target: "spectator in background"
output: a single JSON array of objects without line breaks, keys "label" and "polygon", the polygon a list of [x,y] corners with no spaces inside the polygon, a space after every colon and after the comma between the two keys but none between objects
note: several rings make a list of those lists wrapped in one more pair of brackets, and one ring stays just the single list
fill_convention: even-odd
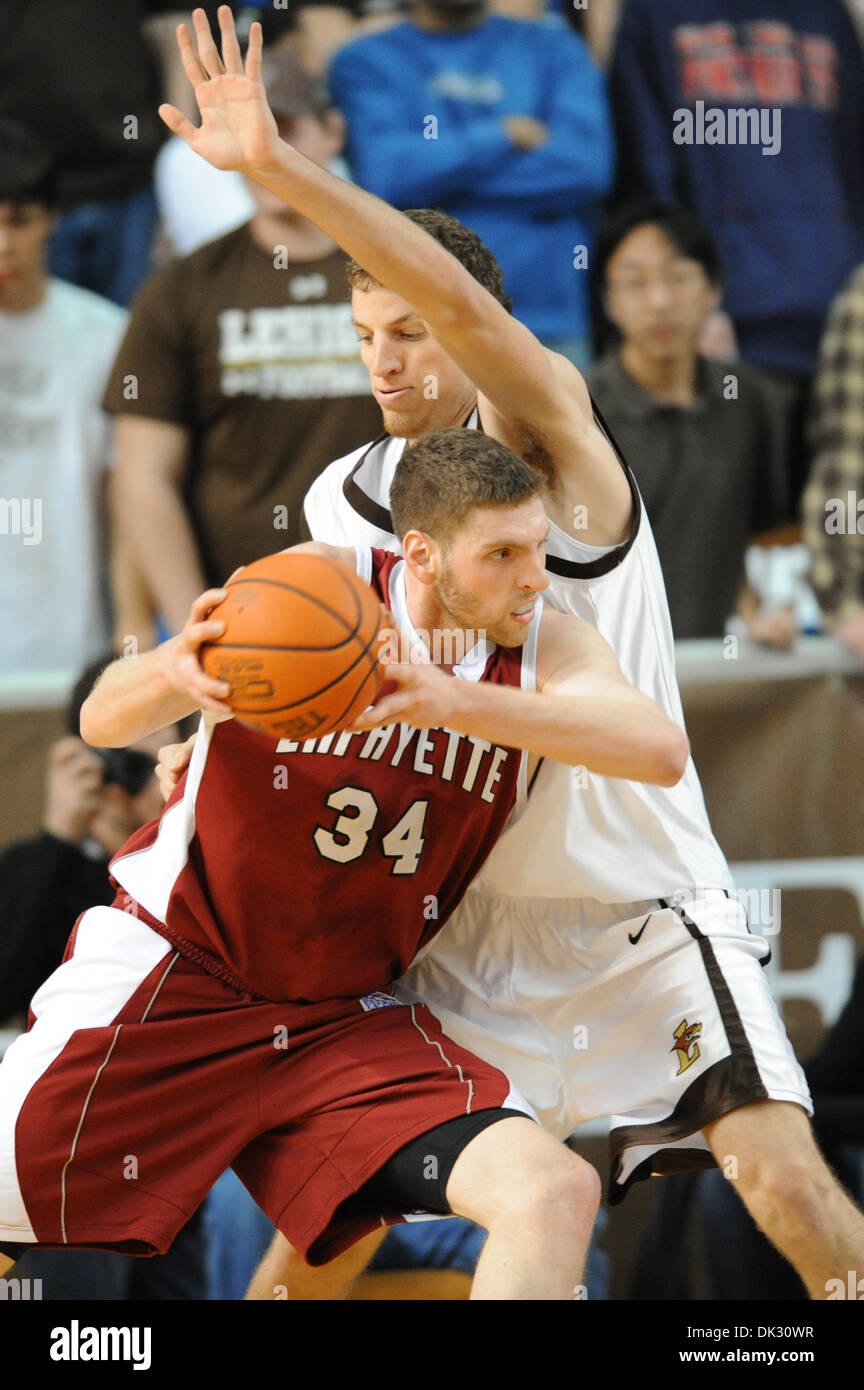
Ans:
[{"label": "spectator in background", "polygon": [[[719,299],[720,269],[716,247],[698,219],[687,210],[647,201],[621,210],[610,219],[598,243],[595,261],[606,313],[620,335],[620,343],[587,374],[589,388],[634,472],[655,534],[676,638],[721,636],[742,588],[745,552],[751,536],[787,520],[786,462],[788,446],[788,405],[779,386],[745,364],[722,365],[698,355],[699,335]],[[743,607],[753,639],[786,646],[795,633],[790,614],[761,615],[755,597],[747,593]]]},{"label": "spectator in background", "polygon": [[306,71],[320,79],[325,75],[333,54],[341,45],[362,34],[380,31],[399,21],[410,8],[410,0],[346,0],[342,3],[313,0],[283,0],[280,9],[275,9],[271,0],[235,0],[236,28],[242,44],[246,40],[250,23],[255,20],[261,21],[265,46],[277,41],[285,41]]},{"label": "spectator in background", "polygon": [[159,731],[127,749],[92,750],[79,736],[80,709],[100,673],[118,654],[108,651],[84,669],[71,694],[67,714],[67,733],[49,752],[42,830],[38,836],[6,847],[0,855],[0,1024],[14,1016],[24,1017],[34,991],[60,963],[70,933],[80,913],[96,902],[110,904],[116,895],[108,880],[108,860],[139,827],[162,814],[163,800],[156,775],[156,754],[171,732]]},{"label": "spectator in background", "polygon": [[[625,197],[648,196],[688,206],[700,216],[718,242],[724,273],[724,304],[734,322],[742,357],[783,375],[796,390],[793,432],[799,438],[824,317],[834,294],[864,254],[864,58],[843,0],[626,0],[610,77],[620,153],[620,187]],[[750,123],[748,141],[725,121],[729,109],[752,110],[759,129],[757,143]],[[793,501],[797,500],[808,468],[803,448],[793,462]],[[719,108],[719,122],[708,117]]]},{"label": "spectator in background", "polygon": [[561,24],[526,22],[490,14],[485,0],[415,0],[410,21],[345,45],[334,58],[329,82],[334,100],[347,119],[348,163],[357,183],[399,208],[438,206],[477,232],[499,261],[515,312],[547,346],[562,352],[581,367],[588,361],[587,257],[595,208],[611,184],[613,161],[611,123],[602,76],[582,42]]},{"label": "spectator in background", "polygon": [[[115,497],[118,532],[133,546],[158,608],[171,631],[181,629],[193,600],[207,585],[223,583],[236,567],[299,541],[300,504],[309,485],[331,458],[346,454],[380,431],[380,418],[357,347],[347,295],[345,254],[327,237],[270,192],[250,182],[257,209],[252,221],[159,271],[140,292],[105,395],[105,408],[117,415],[118,484]],[[340,148],[340,131],[324,94],[287,53],[272,60],[267,91],[283,137],[314,162],[325,165]]]},{"label": "spectator in background", "polygon": [[[78,736],[80,708],[100,672],[117,654],[108,652],[86,669],[76,684],[67,712],[68,734],[49,753],[43,827],[39,835],[6,847],[0,855],[0,1022],[24,1022],[32,995],[60,964],[70,934],[81,912],[96,903],[110,904],[116,896],[107,876],[109,859],[135,830],[161,814],[163,803],[155,773],[156,753],[167,732],[163,730],[126,749],[92,750]],[[168,1254],[147,1261],[108,1252],[35,1250],[27,1252],[18,1264],[16,1277],[42,1280],[41,1298],[48,1300],[204,1299],[207,1295],[205,1249],[202,1225],[197,1216],[183,1229]]]},{"label": "spectator in background", "polygon": [[[62,210],[51,247],[51,273],[125,305],[148,270],[155,223],[155,202],[150,184],[154,157],[165,134],[156,112],[162,98],[160,69],[141,27],[151,15],[185,10],[179,0],[50,0],[46,3],[10,3],[0,6],[0,113],[23,121],[52,146],[57,160],[57,201]],[[215,17],[216,0],[204,0],[209,17]]]},{"label": "spectator in background", "polygon": [[[274,8],[274,0],[234,0],[236,29],[242,45],[246,40],[250,23],[255,20],[261,21],[265,46],[284,39],[307,72],[323,78],[336,50],[353,39],[369,33],[380,32],[403,19],[411,9],[411,0],[323,0],[279,0],[279,9]],[[536,0],[491,0],[491,11],[514,18],[539,19],[548,9],[556,13],[560,10],[569,18],[568,0]],[[621,0],[591,0],[591,11],[619,5]],[[195,112],[185,111],[191,119]],[[173,102],[184,109],[183,103]]]},{"label": "spectator in background", "polygon": [[0,518],[0,605],[5,616],[1,643],[4,673],[78,669],[108,645],[110,634],[103,496],[110,451],[110,430],[99,403],[125,324],[125,311],[92,293],[45,275],[45,246],[51,230],[56,199],[51,152],[44,142],[20,123],[0,118],[0,469],[3,497]]},{"label": "spectator in background", "polygon": [[803,536],[812,556],[811,582],[830,629],[864,658],[864,265],[859,266],[831,307],[821,346],[819,367],[814,384],[810,437],[813,458],[810,478],[803,497]]}]

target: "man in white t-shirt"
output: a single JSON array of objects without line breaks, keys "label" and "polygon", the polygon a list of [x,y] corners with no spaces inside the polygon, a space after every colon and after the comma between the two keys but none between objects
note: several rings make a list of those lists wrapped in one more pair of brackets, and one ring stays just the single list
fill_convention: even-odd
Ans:
[{"label": "man in white t-shirt", "polygon": [[45,274],[44,247],[52,226],[51,154],[22,124],[4,119],[0,124],[0,550],[0,607],[5,615],[1,647],[5,674],[52,670],[77,671],[110,645],[106,534],[102,497],[109,456],[110,427],[100,408],[101,393],[126,323],[126,312],[97,295]]}]

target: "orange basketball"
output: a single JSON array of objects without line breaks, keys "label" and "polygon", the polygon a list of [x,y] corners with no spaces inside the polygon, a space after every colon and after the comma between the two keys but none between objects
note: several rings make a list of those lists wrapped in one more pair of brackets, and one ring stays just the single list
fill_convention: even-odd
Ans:
[{"label": "orange basketball", "polygon": [[295,740],[314,737],[349,726],[353,718],[375,700],[384,675],[377,659],[377,636],[381,621],[380,601],[370,587],[344,565],[311,553],[283,553],[267,556],[245,567],[225,585],[227,596],[210,614],[227,625],[221,639],[201,645],[201,663],[208,675],[230,683],[231,691],[227,699],[238,719],[258,731]]}]

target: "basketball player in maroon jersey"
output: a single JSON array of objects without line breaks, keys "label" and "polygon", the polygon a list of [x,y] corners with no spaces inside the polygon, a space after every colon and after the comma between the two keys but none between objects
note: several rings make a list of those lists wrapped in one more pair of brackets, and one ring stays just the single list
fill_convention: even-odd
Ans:
[{"label": "basketball player in maroon jersey", "polygon": [[[595,1171],[539,1128],[504,1074],[451,1042],[426,1006],[397,1004],[388,989],[451,911],[493,844],[527,777],[523,750],[619,777],[674,784],[687,761],[687,740],[677,726],[624,681],[605,641],[579,620],[543,607],[545,516],[538,475],[502,445],[473,431],[448,430],[424,438],[399,467],[392,495],[405,557],[366,548],[305,547],[358,568],[394,616],[401,642],[417,652],[420,631],[485,631],[450,673],[415,658],[389,666],[397,687],[349,731],[297,746],[221,718],[202,730],[187,775],[158,821],[136,833],[111,862],[118,899],[82,914],[62,965],[33,998],[33,1026],[7,1050],[0,1070],[0,1273],[29,1244],[96,1247],[143,1254],[164,1250],[229,1163],[284,1235],[313,1265],[327,1261],[385,1223],[415,1210],[465,1215],[490,1231],[473,1288],[479,1298],[567,1298],[578,1282],[600,1191]],[[124,744],[201,708],[227,716],[226,687],[203,673],[196,653],[223,625],[208,615],[222,590],[197,599],[183,632],[149,654],[109,666],[81,712],[84,738],[103,747]]]},{"label": "basketball player in maroon jersey", "polygon": [[[560,598],[609,636],[629,676],[673,714],[677,698],[670,626],[659,564],[635,484],[594,421],[586,387],[573,365],[547,351],[506,310],[500,282],[476,275],[487,291],[470,284],[448,253],[410,220],[366,193],[316,170],[278,139],[260,87],[260,29],[252,25],[245,72],[228,8],[218,15],[223,43],[220,57],[202,10],[194,12],[197,52],[185,27],[179,32],[184,64],[197,96],[203,124],[197,130],[173,108],[160,108],[166,124],[216,167],[242,169],[329,233],[353,257],[355,320],[387,433],[400,448],[442,424],[464,424],[498,438],[542,470],[547,486],[544,503],[552,521],[548,566],[571,591]],[[813,1295],[821,1297],[824,1275],[855,1261],[862,1231],[861,1219],[824,1166],[807,1123],[809,1099],[773,1006],[764,1005],[758,969],[746,976],[760,1002],[747,1008],[757,1035],[778,1044],[772,1059],[784,1058],[782,1085],[773,1073],[752,1092],[716,1093],[701,1134],[691,1125],[696,1144],[718,1155],[744,1154],[738,1190],[758,1223],[795,1264]],[[324,488],[311,532],[327,540],[386,544],[389,469],[399,454],[382,440],[370,446],[375,489],[352,472]],[[729,873],[705,820],[701,791],[691,767],[682,781],[700,843],[687,862],[697,885],[718,894]],[[568,874],[570,853],[590,864],[590,839],[604,818],[577,815],[576,851],[562,847]],[[619,851],[629,881],[633,844],[645,844],[644,823],[623,815]],[[631,1087],[620,1105],[607,1090],[607,1111],[630,1115],[658,1094],[652,1077],[640,1096]],[[669,834],[676,820],[659,814],[651,822],[668,846],[673,879],[680,874],[679,844]],[[708,908],[683,946],[681,958],[715,931]],[[473,276],[477,256],[463,241],[440,237]],[[569,770],[550,761],[537,781],[572,782]],[[635,1165],[639,1146],[628,1126],[623,1157]],[[740,1052],[737,1034],[721,1021],[722,1046]],[[634,898],[669,892],[643,877]],[[348,504],[348,528],[331,526],[344,496]],[[261,1277],[261,1297],[269,1297],[277,1261]],[[543,960],[550,992],[561,986],[556,967]],[[547,896],[535,877],[527,896],[539,901]],[[628,1184],[632,1176],[619,1155],[615,1173]],[[683,992],[703,977],[698,960]],[[517,980],[516,1004],[532,1009]],[[701,855],[708,846],[712,872],[706,878]],[[687,1137],[678,1119],[670,1143]],[[618,867],[605,844],[602,862]],[[530,811],[519,824],[533,831]],[[709,1007],[720,1006],[714,989]]]}]

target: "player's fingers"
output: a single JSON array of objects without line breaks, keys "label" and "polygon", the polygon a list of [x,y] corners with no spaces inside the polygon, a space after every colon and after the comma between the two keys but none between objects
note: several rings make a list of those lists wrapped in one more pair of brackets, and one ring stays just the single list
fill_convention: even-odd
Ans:
[{"label": "player's fingers", "polygon": [[189,763],[195,744],[197,735],[193,734],[190,738],[183,742],[166,745],[159,749],[157,761],[173,771],[181,770]]},{"label": "player's fingers", "polygon": [[350,731],[361,732],[405,719],[412,706],[413,701],[405,696],[397,695],[392,695],[379,702],[368,710],[357,716]]},{"label": "player's fingers", "polygon": [[225,599],[227,595],[225,588],[209,589],[200,595],[193,601],[190,612],[190,622],[198,622],[204,619],[212,609]]},{"label": "player's fingers", "polygon": [[174,133],[190,143],[199,130],[175,107],[164,102],[158,109],[158,113],[164,124]]},{"label": "player's fingers", "polygon": [[417,665],[405,662],[391,662],[383,659],[380,664],[386,667],[386,679],[394,681],[402,687],[412,684],[418,684],[418,669]]},{"label": "player's fingers", "polygon": [[208,619],[190,624],[184,630],[184,644],[191,648],[196,648],[221,636],[225,629],[225,623],[219,619]]},{"label": "player's fingers", "polygon": [[209,21],[205,11],[199,8],[194,10],[192,15],[198,52],[199,61],[209,77],[216,77],[223,74],[225,70],[211,32]]},{"label": "player's fingers", "polygon": [[245,71],[247,76],[251,81],[261,81],[263,38],[263,31],[261,23],[255,20],[250,26],[248,39]]},{"label": "player's fingers", "polygon": [[243,75],[243,64],[232,13],[229,5],[220,5],[217,14],[221,36],[222,58],[226,72]]},{"label": "player's fingers", "polygon": [[[193,652],[179,658],[177,668],[186,689],[193,698],[207,699],[218,703],[230,694],[230,684],[206,675]],[[220,705],[220,711],[229,707]],[[211,703],[207,708],[214,708]]]},{"label": "player's fingers", "polygon": [[181,23],[177,29],[177,39],[183,68],[194,89],[207,80],[207,76],[196,54],[191,34],[186,23]]},{"label": "player's fingers", "polygon": [[156,773],[157,780],[163,800],[167,801],[173,792],[179,780],[179,776],[161,765],[157,764]]}]

